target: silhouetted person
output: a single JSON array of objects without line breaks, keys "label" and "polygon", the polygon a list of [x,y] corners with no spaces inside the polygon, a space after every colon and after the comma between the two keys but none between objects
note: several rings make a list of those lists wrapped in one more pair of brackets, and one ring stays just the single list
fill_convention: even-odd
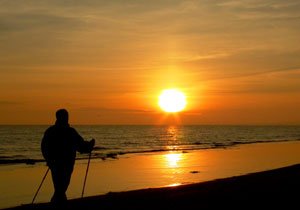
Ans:
[{"label": "silhouetted person", "polygon": [[66,193],[69,184],[75,161],[76,155],[76,151],[79,151],[81,153],[87,153],[91,152],[95,143],[94,139],[90,141],[86,141],[79,135],[75,129],[69,126],[68,121],[68,113],[65,109],[61,109],[56,112],[56,123],[52,126],[47,129],[42,140],[41,147],[43,155],[51,171],[54,188],[54,194],[51,200],[52,203],[59,203],[63,202],[67,200]]}]

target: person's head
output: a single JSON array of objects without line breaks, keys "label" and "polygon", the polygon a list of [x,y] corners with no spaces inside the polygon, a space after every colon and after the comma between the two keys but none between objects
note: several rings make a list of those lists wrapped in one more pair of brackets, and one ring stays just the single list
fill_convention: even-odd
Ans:
[{"label": "person's head", "polygon": [[58,123],[63,124],[68,124],[68,120],[69,118],[68,113],[66,109],[61,109],[57,111],[56,114],[56,118]]}]

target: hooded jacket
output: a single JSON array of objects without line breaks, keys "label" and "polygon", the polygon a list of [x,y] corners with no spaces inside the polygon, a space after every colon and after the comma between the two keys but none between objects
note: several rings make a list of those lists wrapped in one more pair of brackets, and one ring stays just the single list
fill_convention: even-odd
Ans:
[{"label": "hooded jacket", "polygon": [[41,147],[42,153],[49,167],[62,166],[62,167],[69,166],[73,166],[75,162],[76,155],[76,151],[83,153],[87,153],[91,151],[93,147],[90,143],[86,141],[79,135],[75,129],[69,126],[69,124],[61,123],[58,121],[56,121],[55,125],[51,126],[45,131],[44,136],[42,140]]}]

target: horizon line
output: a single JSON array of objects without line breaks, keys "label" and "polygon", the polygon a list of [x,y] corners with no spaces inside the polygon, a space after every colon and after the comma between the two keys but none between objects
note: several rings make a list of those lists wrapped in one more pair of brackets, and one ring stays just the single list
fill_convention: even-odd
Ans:
[{"label": "horizon line", "polygon": [[[300,126],[300,123],[290,124],[248,124],[78,124],[74,123],[76,124],[70,124],[70,126]],[[0,126],[50,126],[55,124],[0,124]]]}]

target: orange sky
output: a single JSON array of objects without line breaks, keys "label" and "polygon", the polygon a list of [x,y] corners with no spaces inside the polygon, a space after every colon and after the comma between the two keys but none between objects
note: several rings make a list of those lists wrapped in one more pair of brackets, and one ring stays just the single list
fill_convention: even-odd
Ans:
[{"label": "orange sky", "polygon": [[[292,0],[238,0],[221,1],[207,0],[125,1],[121,0],[103,1],[90,0],[84,1],[63,1],[53,0],[45,1],[30,0],[24,1],[0,1],[0,124],[53,124],[55,111],[61,107],[69,110],[71,124],[158,124],[162,123],[205,124],[300,124],[300,22],[300,3]],[[176,116],[164,114],[158,106],[158,97],[161,91],[169,88],[177,88],[186,94],[188,103],[185,110]]]}]

